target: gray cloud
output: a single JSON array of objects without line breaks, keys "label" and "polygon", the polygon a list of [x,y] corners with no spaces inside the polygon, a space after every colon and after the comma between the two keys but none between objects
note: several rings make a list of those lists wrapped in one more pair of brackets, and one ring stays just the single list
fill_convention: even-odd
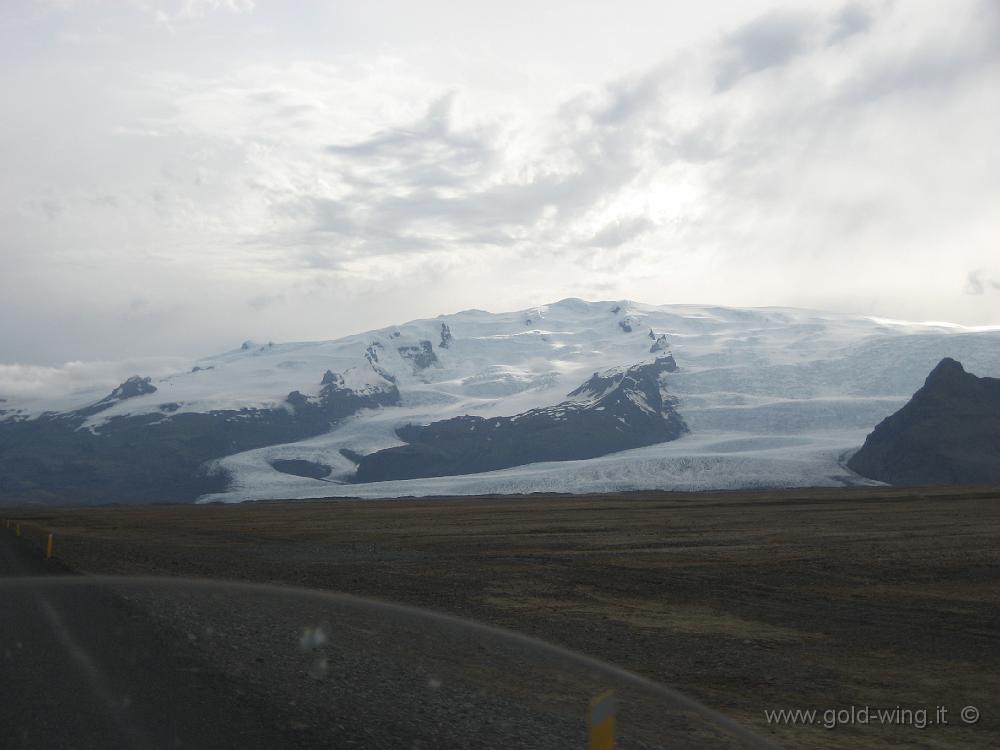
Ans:
[{"label": "gray cloud", "polygon": [[30,398],[34,397],[65,398],[71,402],[76,394],[94,388],[112,389],[128,377],[137,373],[154,377],[166,375],[185,367],[190,361],[177,357],[151,357],[127,359],[118,361],[71,361],[58,366],[47,366],[12,364],[0,364],[0,398]]},{"label": "gray cloud", "polygon": [[847,104],[863,103],[887,97],[897,97],[912,93],[943,91],[953,87],[963,77],[980,75],[984,67],[1000,62],[1000,5],[993,2],[980,2],[967,9],[967,13],[943,20],[940,28],[907,45],[878,52],[845,81],[839,93],[839,99]]},{"label": "gray cloud", "polygon": [[1000,281],[989,278],[984,278],[984,271],[981,269],[971,270],[967,275],[966,282],[964,290],[965,294],[977,296],[983,295],[987,289],[997,290],[1000,291]]},{"label": "gray cloud", "polygon": [[38,202],[38,206],[48,220],[55,221],[62,213],[65,207],[60,201],[48,198],[49,199],[43,199]]},{"label": "gray cloud", "polygon": [[815,17],[804,13],[781,10],[768,13],[740,27],[726,37],[716,66],[715,81],[717,91],[725,91],[747,76],[767,69],[784,65],[806,51],[809,39],[818,21]]},{"label": "gray cloud", "polygon": [[450,185],[481,171],[488,148],[485,134],[459,132],[453,127],[451,113],[455,98],[455,92],[450,92],[431,102],[426,113],[421,119],[407,127],[384,130],[361,142],[348,145],[329,145],[326,150],[332,155],[350,157],[370,164],[373,160],[405,160],[412,171],[414,184]]},{"label": "gray cloud", "polygon": [[258,294],[247,300],[247,305],[253,309],[259,311],[263,310],[273,305],[282,303],[286,300],[283,294]]},{"label": "gray cloud", "polygon": [[602,126],[612,126],[626,122],[642,114],[658,104],[664,96],[665,78],[669,76],[669,68],[658,67],[633,78],[624,78],[611,82],[604,87],[604,92],[607,98],[607,104],[594,106],[588,114],[595,122]]},{"label": "gray cloud", "polygon": [[617,220],[601,228],[590,240],[589,244],[596,246],[609,248],[616,247],[647,233],[655,228],[655,224],[644,216],[637,216],[629,219]]},{"label": "gray cloud", "polygon": [[848,3],[833,17],[833,27],[827,37],[826,44],[838,44],[856,35],[867,32],[874,23],[874,17],[868,9],[859,3]]},{"label": "gray cloud", "polygon": [[[430,225],[457,241],[509,245],[517,243],[515,235],[538,224],[549,213],[563,226],[588,211],[635,178],[641,169],[640,155],[644,144],[638,136],[642,118],[655,107],[661,82],[658,74],[646,74],[634,80],[624,79],[607,85],[605,97],[558,107],[557,124],[568,164],[558,171],[540,170],[528,179],[496,179],[495,175],[504,147],[496,129],[480,128],[467,133],[454,126],[451,116],[455,93],[434,100],[423,117],[403,126],[384,130],[358,144],[326,146],[326,152],[337,160],[337,166],[356,190],[346,201],[314,200],[318,231],[365,238],[365,250],[378,253],[435,249],[434,237],[422,235],[419,225]],[[578,133],[573,123],[581,116],[590,124]],[[399,187],[411,188],[401,196]]]},{"label": "gray cloud", "polygon": [[[983,261],[995,252],[1000,164],[994,134],[1000,127],[1000,14],[995,3],[959,0],[943,14],[935,3],[796,3],[797,11],[774,10],[767,0],[703,0],[673,20],[694,45],[645,31],[662,4],[636,2],[591,16],[567,0],[545,34],[527,35],[547,18],[515,3],[505,30],[480,27],[461,34],[452,15],[430,16],[401,3],[328,16],[320,4],[294,12],[275,0],[246,4],[204,3],[183,19],[181,0],[163,6],[144,0],[141,10],[120,14],[92,2],[7,24],[0,12],[0,87],[13,106],[0,123],[0,255],[0,359],[50,362],[172,351],[206,353],[251,339],[324,338],[462,307],[508,308],[586,294],[668,301],[801,305],[906,317],[988,322],[995,318],[994,269]],[[116,43],[59,44],[59,34],[89,34],[104,28]],[[984,269],[961,295],[953,282],[971,268]],[[150,20],[158,6],[169,11],[173,32]],[[609,23],[617,28],[629,42],[609,42]],[[448,45],[427,44],[429,30],[450,40]],[[730,30],[716,24],[723,10]]]}]

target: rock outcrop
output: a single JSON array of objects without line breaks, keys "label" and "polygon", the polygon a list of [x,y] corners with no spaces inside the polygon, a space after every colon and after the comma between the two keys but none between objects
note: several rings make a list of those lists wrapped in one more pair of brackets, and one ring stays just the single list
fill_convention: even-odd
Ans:
[{"label": "rock outcrop", "polygon": [[366,349],[365,354],[366,360],[373,366],[377,365],[381,352],[385,350],[383,346],[379,341],[372,342]]},{"label": "rock outcrop", "polygon": [[152,383],[150,377],[132,376],[114,389],[104,401],[119,401],[156,392],[157,388]]},{"label": "rock outcrop", "polygon": [[438,359],[433,349],[432,343],[428,340],[421,340],[418,345],[410,345],[397,347],[397,351],[402,358],[407,360],[412,364],[414,375],[433,365],[437,364]]},{"label": "rock outcrop", "polygon": [[327,370],[320,381],[320,389],[317,396],[307,396],[295,390],[287,395],[286,402],[301,416],[323,419],[329,424],[356,413],[362,409],[396,405],[400,404],[400,395],[396,384],[386,376],[384,372],[374,366],[363,368],[352,368],[343,375]]},{"label": "rock outcrop", "polygon": [[269,463],[276,471],[295,476],[314,479],[323,479],[330,475],[332,468],[328,465],[317,462],[301,459],[275,459]]},{"label": "rock outcrop", "polygon": [[660,353],[669,351],[669,344],[666,335],[661,335],[655,339],[649,350],[650,353]]},{"label": "rock outcrop", "polygon": [[440,340],[440,348],[448,348],[454,339],[449,327],[446,323],[441,323]]},{"label": "rock outcrop", "polygon": [[931,371],[924,384],[904,407],[881,422],[867,438],[863,446],[848,462],[848,467],[862,476],[897,485],[1000,483],[1000,379],[976,376],[966,372],[960,363],[946,357]]},{"label": "rock outcrop", "polygon": [[131,376],[118,386],[112,390],[110,394],[94,404],[77,410],[76,414],[85,417],[97,414],[125,400],[155,393],[158,389],[152,382],[150,377]]}]

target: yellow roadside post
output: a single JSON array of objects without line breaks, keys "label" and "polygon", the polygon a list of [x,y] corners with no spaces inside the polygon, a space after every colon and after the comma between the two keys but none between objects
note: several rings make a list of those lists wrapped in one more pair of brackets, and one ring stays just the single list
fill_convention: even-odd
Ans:
[{"label": "yellow roadside post", "polygon": [[51,559],[53,554],[53,533],[49,533],[47,539],[46,553],[45,558],[47,559]]},{"label": "yellow roadside post", "polygon": [[16,536],[19,537],[21,536],[21,527],[20,523],[16,523]]},{"label": "yellow roadside post", "polygon": [[590,703],[588,715],[588,744],[589,750],[615,750],[616,712],[616,705],[614,691],[609,690],[593,699]]}]

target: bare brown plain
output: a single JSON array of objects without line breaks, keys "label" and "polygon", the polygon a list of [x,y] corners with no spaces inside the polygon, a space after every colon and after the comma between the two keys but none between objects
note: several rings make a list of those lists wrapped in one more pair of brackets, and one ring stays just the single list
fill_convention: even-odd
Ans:
[{"label": "bare brown plain", "polygon": [[[785,745],[810,748],[1000,748],[1000,491],[995,488],[856,488],[773,492],[524,497],[107,507],[8,512],[56,533],[56,556],[82,572],[205,577],[281,583],[343,591],[431,608],[504,626],[593,655],[680,689]],[[852,706],[948,709],[949,724],[919,728],[909,725],[797,726],[768,724],[766,709],[840,709]],[[964,725],[957,712],[969,704],[981,710],[978,724]]]}]

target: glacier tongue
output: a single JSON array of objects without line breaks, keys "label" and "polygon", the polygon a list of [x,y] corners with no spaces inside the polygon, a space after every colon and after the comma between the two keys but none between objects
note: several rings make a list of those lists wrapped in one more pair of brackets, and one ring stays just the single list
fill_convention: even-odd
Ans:
[{"label": "glacier tongue", "polygon": [[582,386],[568,394],[576,399],[506,417],[461,416],[437,421],[425,426],[407,425],[396,430],[396,434],[408,444],[384,449],[360,458],[355,481],[364,482],[471,474],[545,461],[585,460],[621,451],[676,439],[688,431],[676,408],[676,400],[665,393],[662,375],[677,370],[673,357],[667,356],[626,369],[616,368],[602,375],[596,374]]}]

